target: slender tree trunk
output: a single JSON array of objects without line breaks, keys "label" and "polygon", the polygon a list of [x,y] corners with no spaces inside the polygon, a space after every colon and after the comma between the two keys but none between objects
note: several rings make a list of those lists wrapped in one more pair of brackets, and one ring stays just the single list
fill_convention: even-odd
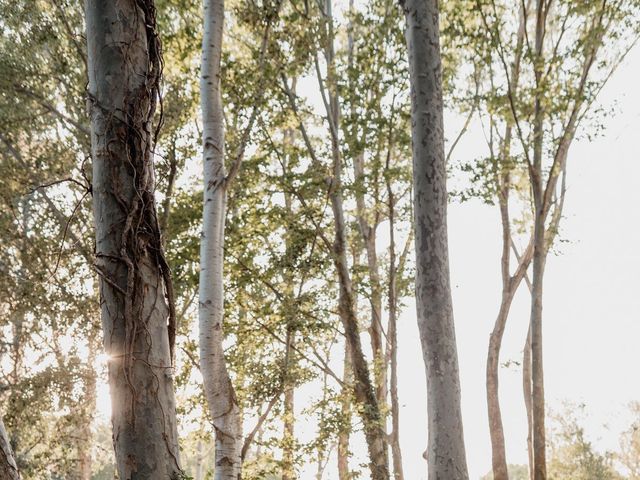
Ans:
[{"label": "slender tree trunk", "polygon": [[[285,301],[283,305],[283,317],[286,323],[286,348],[283,380],[284,384],[283,398],[284,402],[283,422],[284,426],[283,443],[282,480],[294,480],[296,475],[295,468],[295,385],[292,368],[295,364],[294,350],[296,333],[295,322],[296,310],[295,312],[294,283],[293,269],[295,258],[292,250],[290,226],[294,216],[291,192],[285,188],[283,192],[285,203],[285,210],[288,217],[287,228],[287,237],[285,243],[285,270],[283,274],[285,281]],[[290,174],[290,149],[293,142],[293,130],[288,128],[284,131],[283,138],[284,153],[282,163],[284,179]],[[295,91],[296,83],[294,79],[291,90]]]},{"label": "slender tree trunk", "polygon": [[205,457],[203,444],[201,440],[198,440],[196,454],[196,467],[195,480],[204,480]]},{"label": "slender tree trunk", "polygon": [[[345,252],[346,246],[345,229],[341,195],[339,182],[334,182],[334,190],[331,194],[331,200],[334,213],[336,236],[334,246],[334,255],[339,278],[340,290],[339,311],[345,331],[346,340],[350,349],[356,401],[362,405],[361,412],[369,454],[372,480],[388,480],[389,476],[386,451],[387,447],[384,432],[382,428],[382,420],[366,360],[363,353],[353,299],[353,292]],[[341,177],[335,175],[334,179]]]},{"label": "slender tree trunk", "polygon": [[546,480],[546,443],[544,382],[542,336],[542,286],[544,271],[544,220],[536,214],[536,227],[533,266],[532,291],[531,322],[532,407],[533,433],[534,467],[534,480]]},{"label": "slender tree trunk", "polygon": [[95,360],[95,339],[92,338],[89,344],[90,351],[88,361],[88,373],[85,382],[82,406],[81,420],[79,439],[77,447],[78,455],[78,467],[77,472],[79,480],[91,480],[92,472],[92,452],[91,447],[93,443],[92,427],[96,405],[96,376],[95,369],[93,368]]},{"label": "slender tree trunk", "polygon": [[201,366],[205,394],[215,432],[215,480],[239,480],[241,472],[242,427],[240,410],[224,358],[223,337],[224,292],[223,288],[224,238],[226,206],[226,183],[224,161],[224,130],[221,91],[221,72],[220,68],[223,32],[224,0],[204,0],[204,32],[202,48],[201,101],[203,121],[204,197],[203,220],[200,255],[199,325]]},{"label": "slender tree trunk", "polygon": [[173,478],[181,474],[176,423],[173,378],[172,353],[175,336],[175,319],[170,273],[163,254],[154,197],[153,150],[153,120],[161,73],[160,43],[157,35],[153,0],[87,0],[85,8],[89,67],[89,94],[92,140],[94,217],[96,232],[96,267],[100,273],[101,308],[105,350],[109,356],[108,375],[112,401],[113,435],[118,475],[121,480]]},{"label": "slender tree trunk", "polygon": [[[513,299],[531,260],[528,256],[524,266],[520,265],[512,278],[510,271],[511,229],[509,209],[509,194],[511,187],[511,160],[510,156],[513,124],[510,118],[507,122],[499,159],[501,163],[500,168],[498,192],[500,213],[502,229],[502,245],[501,274],[503,283],[501,305],[490,338],[487,360],[486,378],[487,400],[490,435],[492,450],[492,467],[494,480],[509,480],[504,435],[499,398],[499,361],[503,335]],[[518,86],[520,74],[520,69],[526,29],[526,9],[530,0],[521,6],[519,17],[519,25],[509,87],[511,96],[515,96]]]},{"label": "slender tree trunk", "polygon": [[[543,357],[542,334],[542,301],[545,254],[545,229],[544,196],[542,184],[543,128],[544,115],[542,104],[541,93],[536,93],[534,105],[534,144],[532,174],[531,182],[534,200],[534,237],[533,270],[531,301],[531,318],[532,390],[533,446],[534,452],[534,480],[546,480],[546,444]],[[544,66],[543,61],[543,47],[546,16],[544,0],[537,0],[536,18],[535,63],[534,69],[537,91],[540,92]]]},{"label": "slender tree trunk", "polygon": [[390,435],[390,443],[392,454],[394,476],[395,480],[404,480],[400,439],[399,422],[400,410],[398,393],[397,360],[397,349],[398,345],[397,332],[397,308],[398,304],[396,255],[395,244],[395,202],[390,180],[387,184],[389,207],[389,226],[390,244],[388,300],[389,308],[388,346],[389,350],[391,412],[392,424],[392,431]]},{"label": "slender tree trunk", "polygon": [[507,286],[507,290],[503,290],[501,306],[490,338],[488,355],[487,359],[486,376],[487,400],[490,434],[492,450],[492,459],[493,479],[498,480],[509,480],[505,448],[505,441],[499,399],[499,355],[501,342],[514,292]]},{"label": "slender tree trunk", "polygon": [[4,424],[0,417],[0,480],[19,480],[20,478],[14,455],[11,446]]},{"label": "slender tree trunk", "polygon": [[295,460],[294,456],[295,446],[295,433],[294,429],[295,421],[294,387],[291,383],[291,375],[290,371],[291,357],[293,353],[295,338],[295,333],[290,327],[287,332],[286,345],[287,350],[285,364],[285,379],[286,385],[284,391],[284,404],[283,421],[284,425],[283,444],[282,480],[294,480],[296,475],[295,470]]},{"label": "slender tree trunk", "polygon": [[403,4],[406,20],[406,35],[408,47],[411,88],[414,185],[414,198],[416,261],[416,298],[418,322],[427,377],[428,441],[428,475],[430,480],[468,480],[461,410],[461,398],[457,351],[450,286],[446,213],[447,207],[446,172],[444,148],[442,83],[442,72],[439,41],[439,24],[437,0],[405,0]]},{"label": "slender tree trunk", "polygon": [[[325,459],[328,455],[327,450],[327,445],[321,442],[318,446],[316,453],[316,472],[315,476],[316,480],[322,480],[325,467]],[[327,371],[323,372],[322,393],[322,403],[320,407],[320,414],[321,418],[325,413],[326,409],[326,403],[328,395],[328,376]]]},{"label": "slender tree trunk", "polygon": [[339,480],[351,480],[349,468],[349,448],[351,425],[351,392],[349,386],[353,380],[351,372],[351,363],[348,343],[345,343],[345,353],[343,373],[343,380],[345,385],[342,390],[341,413],[345,424],[338,436],[337,456],[338,470],[338,476]]},{"label": "slender tree trunk", "polygon": [[534,480],[534,465],[533,444],[532,440],[533,432],[532,405],[532,384],[531,361],[531,330],[529,327],[524,348],[523,357],[523,391],[527,420],[527,445],[530,479]]},{"label": "slender tree trunk", "polygon": [[354,171],[356,180],[359,184],[356,189],[356,206],[360,233],[365,246],[367,261],[367,269],[370,286],[370,297],[371,321],[369,330],[374,363],[374,377],[376,393],[379,406],[383,408],[387,401],[387,373],[384,355],[383,342],[382,315],[382,288],[378,263],[376,240],[377,225],[368,223],[366,218],[364,193],[363,195],[365,166],[364,161],[364,154],[359,154],[354,160]]},{"label": "slender tree trunk", "polygon": [[335,227],[335,234],[333,246],[333,257],[338,276],[339,290],[339,313],[345,332],[346,341],[349,345],[354,383],[355,400],[363,407],[360,408],[369,455],[372,480],[389,480],[386,436],[383,426],[383,420],[365,356],[363,352],[355,309],[354,296],[347,258],[346,227],[343,204],[342,189],[342,162],[338,135],[340,118],[338,97],[335,84],[332,7],[331,0],[326,0],[325,7],[329,39],[325,53],[328,69],[329,98],[327,108],[327,116],[331,129],[333,166],[329,192]]},{"label": "slender tree trunk", "polygon": [[[492,467],[494,480],[509,480],[506,456],[504,432],[503,428],[499,398],[499,359],[502,340],[512,301],[522,278],[511,277],[510,271],[511,229],[508,209],[509,181],[509,174],[503,174],[499,201],[503,234],[501,267],[503,284],[501,305],[490,338],[488,350],[486,372],[486,384],[489,425],[492,453]],[[510,141],[510,128],[508,128],[505,142]],[[505,145],[504,151],[510,151]]]},{"label": "slender tree trunk", "polygon": [[402,457],[402,452],[400,444],[399,421],[399,415],[400,411],[399,404],[398,388],[397,369],[397,332],[396,328],[397,316],[395,312],[390,314],[392,317],[392,326],[393,330],[389,332],[392,344],[390,374],[391,372],[390,381],[391,405],[392,421],[392,430],[390,440],[393,461],[394,477],[397,480],[404,480]]},{"label": "slender tree trunk", "polygon": [[[382,285],[379,271],[376,240],[377,236],[377,220],[370,222],[367,217],[365,197],[365,157],[363,151],[358,151],[353,159],[354,173],[356,184],[355,192],[358,229],[365,247],[370,288],[370,298],[371,322],[369,331],[374,362],[374,379],[378,403],[381,409],[387,403],[387,371],[383,347],[382,308]],[[353,27],[350,19],[348,31],[348,60],[350,69],[353,69],[354,43]],[[349,0],[349,10],[352,16],[354,13],[354,0]],[[355,117],[357,113],[353,104],[350,114]]]}]

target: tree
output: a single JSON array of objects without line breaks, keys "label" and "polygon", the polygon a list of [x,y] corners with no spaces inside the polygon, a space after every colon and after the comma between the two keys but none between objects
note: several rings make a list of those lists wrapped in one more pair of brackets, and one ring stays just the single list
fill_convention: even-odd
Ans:
[{"label": "tree", "polygon": [[108,374],[111,391],[113,434],[118,474],[124,480],[177,477],[181,474],[176,423],[172,360],[175,338],[175,315],[170,272],[164,257],[154,197],[153,151],[157,133],[154,123],[162,64],[160,44],[156,29],[155,8],[152,0],[119,2],[89,0],[86,5],[86,15],[93,174],[92,185],[96,239],[96,267],[100,275],[101,307],[105,349],[109,357]]},{"label": "tree", "polygon": [[548,470],[549,478],[560,480],[623,480],[613,466],[613,455],[607,452],[603,453],[597,451],[588,439],[584,429],[581,425],[579,416],[584,410],[585,405],[567,405],[566,410],[560,414],[554,414],[550,415],[552,421],[549,438],[549,459]]},{"label": "tree", "polygon": [[0,477],[4,480],[19,480],[20,477],[14,456],[4,424],[0,417]]},{"label": "tree", "polygon": [[[222,46],[224,17],[224,1],[213,0],[204,2],[204,31],[202,47],[201,102],[203,122],[204,199],[200,260],[199,322],[201,370],[203,375],[205,394],[213,423],[216,437],[215,472],[216,479],[240,479],[242,459],[242,421],[234,387],[225,360],[223,342],[224,289],[223,284],[225,225],[227,194],[239,171],[249,137],[258,112],[258,101],[252,108],[250,119],[243,132],[239,147],[227,174],[225,170],[224,154],[225,150],[223,106],[220,87]],[[260,56],[260,74],[264,76],[264,63],[272,21],[278,14],[280,3],[276,2],[274,9],[266,9],[266,25],[263,32]],[[260,98],[265,91],[262,80],[257,94]]]},{"label": "tree", "polygon": [[204,2],[204,26],[201,83],[201,98],[203,121],[204,193],[203,228],[200,255],[200,286],[199,301],[200,361],[206,397],[214,426],[216,442],[215,455],[215,479],[239,479],[241,470],[241,455],[242,424],[237,399],[224,359],[222,321],[224,308],[223,275],[224,252],[223,253],[227,187],[224,164],[224,136],[223,109],[220,90],[220,62],[221,58],[224,15],[224,1],[214,0]]},{"label": "tree", "polygon": [[[488,413],[492,447],[493,472],[496,479],[504,480],[508,478],[504,436],[499,399],[499,360],[502,341],[512,301],[523,280],[530,289],[532,304],[529,331],[524,349],[523,382],[529,427],[529,445],[532,474],[541,479],[545,476],[544,391],[542,360],[542,285],[546,260],[558,236],[565,201],[567,162],[573,139],[584,130],[584,122],[595,119],[593,104],[598,94],[637,38],[637,31],[631,20],[638,5],[633,2],[585,2],[578,6],[573,2],[524,2],[516,4],[475,0],[452,6],[448,12],[447,39],[455,44],[448,54],[470,61],[474,68],[464,95],[451,94],[452,99],[473,115],[476,111],[487,132],[488,155],[462,167],[472,174],[472,188],[467,193],[499,207],[502,230],[501,272],[503,285],[499,310],[489,342],[486,376]],[[514,215],[514,205],[521,208],[520,217]],[[469,75],[463,71],[456,76],[458,81]],[[531,281],[527,273],[532,264],[533,269]]]},{"label": "tree", "polygon": [[462,423],[459,373],[449,274],[446,210],[447,206],[446,171],[444,147],[442,81],[442,69],[439,39],[439,14],[437,1],[405,0],[402,4],[406,19],[406,31],[411,87],[414,182],[415,245],[416,253],[416,304],[423,356],[426,367],[428,397],[427,401],[429,437],[427,451],[429,479],[464,480],[468,478]]},{"label": "tree", "polygon": [[616,456],[617,461],[626,469],[629,475],[629,480],[640,480],[640,403],[634,401],[630,406],[631,413],[633,414],[634,421],[626,431],[622,435],[620,441],[620,450]]}]

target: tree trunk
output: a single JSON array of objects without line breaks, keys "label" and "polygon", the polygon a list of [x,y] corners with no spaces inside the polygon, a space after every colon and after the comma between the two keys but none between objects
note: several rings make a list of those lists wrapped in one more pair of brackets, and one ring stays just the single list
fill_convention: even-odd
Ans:
[{"label": "tree trunk", "polygon": [[92,335],[91,339],[88,343],[89,348],[88,369],[87,375],[85,382],[82,406],[79,440],[77,447],[78,455],[78,462],[77,475],[79,480],[91,480],[92,470],[92,463],[91,446],[93,442],[92,426],[96,407],[96,375],[94,367],[95,357],[95,349],[94,345],[96,342]]},{"label": "tree trunk", "polygon": [[[390,376],[390,387],[391,409],[392,429],[389,442],[391,447],[393,464],[394,480],[404,480],[401,448],[400,443],[399,422],[400,410],[398,393],[397,360],[397,349],[398,345],[397,332],[398,303],[397,276],[399,268],[396,264],[395,219],[395,199],[389,174],[391,152],[389,148],[386,165],[387,177],[386,184],[388,197],[389,221],[389,266],[388,289],[388,352],[386,356],[389,360]],[[389,142],[391,143],[391,131]]]},{"label": "tree trunk", "polygon": [[[359,232],[365,247],[370,288],[371,323],[369,331],[374,362],[374,379],[378,403],[381,409],[387,403],[387,371],[383,346],[382,309],[382,287],[378,264],[376,240],[377,236],[377,219],[370,223],[367,218],[365,195],[365,157],[363,151],[358,151],[353,158],[354,174],[356,185],[355,191],[356,207],[356,213]],[[355,14],[354,5],[354,0],[349,0],[349,7],[350,17],[348,31],[348,57],[349,69],[353,68],[355,43],[351,16]],[[355,106],[353,104],[350,112],[354,119],[357,115]]]},{"label": "tree trunk", "polygon": [[[295,234],[289,230],[294,218],[291,192],[284,188],[283,193],[286,213],[288,217],[287,226],[287,235],[285,243],[285,270],[283,274],[285,281],[285,298],[282,315],[286,323],[286,346],[283,379],[284,384],[283,441],[282,480],[294,480],[296,475],[295,466],[295,383],[292,368],[295,364],[294,352],[296,332],[295,317],[297,313],[294,308],[295,302],[293,267],[295,260],[290,238]],[[290,173],[290,151],[293,141],[293,129],[286,128],[283,135],[283,143],[284,153],[282,161],[283,178],[287,178]],[[294,92],[296,83],[294,78],[292,88]]]},{"label": "tree trunk", "polygon": [[205,457],[203,444],[201,440],[198,440],[197,444],[196,457],[195,480],[204,480],[205,461]]},{"label": "tree trunk", "polygon": [[532,410],[533,432],[534,468],[534,480],[546,480],[546,446],[543,359],[542,336],[542,298],[544,267],[546,254],[545,249],[545,218],[544,193],[542,183],[543,127],[544,116],[541,95],[541,84],[544,71],[543,56],[543,46],[545,31],[545,0],[537,0],[535,51],[536,55],[534,72],[537,92],[534,103],[533,148],[533,173],[531,179],[535,211],[534,228],[533,272],[531,298],[531,317],[530,321],[531,335],[532,375]]},{"label": "tree trunk", "polygon": [[176,477],[181,473],[176,425],[172,357],[175,334],[175,320],[170,273],[163,254],[154,198],[153,147],[153,121],[161,73],[160,45],[156,30],[155,11],[153,0],[86,0],[86,19],[89,71],[89,94],[92,140],[94,218],[96,231],[96,267],[100,274],[101,307],[105,349],[109,357],[108,376],[112,401],[113,435],[118,475],[123,480]]},{"label": "tree trunk", "polygon": [[341,413],[345,424],[343,428],[338,435],[337,455],[338,471],[338,476],[339,480],[350,480],[351,476],[349,470],[349,448],[351,425],[351,393],[348,386],[352,381],[350,354],[348,343],[345,343],[345,350],[343,380],[345,385],[342,389]]},{"label": "tree trunk", "polygon": [[[395,271],[390,277],[389,318],[389,328],[388,332],[391,352],[390,353],[390,387],[391,405],[392,431],[390,435],[390,443],[392,454],[394,476],[395,480],[404,480],[402,460],[402,453],[400,444],[399,421],[400,410],[398,392],[397,363],[397,302],[395,276]],[[391,271],[395,270],[395,265],[391,263]]]},{"label": "tree trunk", "polygon": [[295,333],[292,329],[288,329],[286,339],[287,357],[285,361],[285,377],[283,422],[284,426],[283,443],[282,480],[294,480],[296,475],[294,454],[295,446],[295,436],[294,427],[295,423],[294,396],[294,387],[291,383],[290,363],[295,341]]},{"label": "tree trunk", "polygon": [[546,480],[546,444],[544,383],[542,337],[542,286],[544,271],[544,221],[539,214],[536,215],[535,240],[533,264],[531,320],[532,398],[533,442],[534,458],[534,480]]},{"label": "tree trunk", "polygon": [[342,161],[338,136],[340,117],[339,105],[335,82],[335,69],[334,60],[332,7],[331,0],[326,0],[325,8],[328,30],[328,42],[325,53],[328,72],[329,100],[326,109],[331,132],[333,167],[330,181],[329,194],[334,219],[335,231],[333,247],[333,257],[338,276],[339,290],[339,313],[345,332],[346,341],[349,347],[354,384],[355,399],[361,405],[360,409],[369,456],[372,480],[389,480],[386,436],[377,397],[366,360],[362,348],[347,257],[346,228],[344,213],[342,191]]},{"label": "tree trunk", "polygon": [[345,331],[346,340],[349,345],[354,381],[355,398],[358,403],[362,405],[361,412],[369,454],[372,480],[389,480],[389,474],[387,460],[387,446],[382,424],[382,419],[367,363],[363,353],[353,299],[353,293],[346,255],[346,229],[343,214],[339,167],[338,174],[334,176],[332,191],[330,195],[335,222],[335,229],[334,256],[339,279],[340,294],[339,301],[339,312]]},{"label": "tree trunk", "polygon": [[[499,361],[503,335],[513,299],[531,261],[530,255],[525,257],[526,262],[522,265],[518,257],[518,269],[512,278],[510,271],[510,263],[512,239],[509,209],[509,195],[511,187],[511,171],[512,167],[510,155],[513,124],[511,118],[506,122],[504,138],[500,151],[500,174],[498,178],[498,201],[500,212],[502,231],[502,247],[501,270],[503,288],[500,309],[491,334],[488,348],[486,378],[487,400],[490,435],[492,451],[492,467],[494,480],[509,480],[508,469],[502,420],[499,399]],[[525,37],[527,5],[523,4],[520,9],[519,20],[519,25],[509,87],[510,95],[514,96],[518,86],[520,74],[520,68]]]},{"label": "tree trunk", "polygon": [[533,447],[532,439],[533,433],[532,408],[532,385],[531,362],[531,330],[529,327],[524,348],[523,357],[523,390],[525,405],[527,420],[527,448],[528,454],[530,479],[533,480],[534,476],[534,472],[533,468],[534,464]]},{"label": "tree trunk", "polygon": [[508,315],[514,292],[510,289],[502,292],[502,301],[493,331],[490,337],[486,371],[486,378],[487,400],[490,435],[492,451],[492,467],[494,480],[508,480],[509,476],[507,466],[504,435],[499,398],[499,357],[500,347]]},{"label": "tree trunk", "polygon": [[414,181],[414,198],[416,261],[416,299],[418,322],[427,377],[428,443],[428,475],[430,480],[468,480],[461,411],[461,399],[457,352],[449,273],[446,211],[447,207],[446,170],[444,151],[442,73],[439,40],[438,7],[436,0],[405,0],[403,4],[406,20],[406,35],[408,47],[412,106],[412,133]]},{"label": "tree trunk", "polygon": [[224,0],[204,0],[204,32],[202,48],[201,101],[203,124],[204,199],[203,216],[203,228],[200,251],[199,332],[201,366],[205,394],[215,432],[215,480],[239,480],[241,471],[242,425],[239,407],[224,356],[223,337],[224,292],[223,288],[224,238],[226,206],[226,183],[224,163],[224,130],[221,91],[221,74],[220,67],[223,32]]},{"label": "tree trunk", "polygon": [[19,480],[20,478],[14,455],[11,446],[4,424],[0,417],[0,480]]}]

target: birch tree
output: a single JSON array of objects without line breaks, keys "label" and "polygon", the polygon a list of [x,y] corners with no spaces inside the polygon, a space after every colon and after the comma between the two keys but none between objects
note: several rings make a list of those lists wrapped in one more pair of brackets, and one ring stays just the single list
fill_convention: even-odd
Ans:
[{"label": "birch tree", "polygon": [[[258,113],[258,104],[263,93],[264,82],[262,77],[259,83],[256,102],[251,110],[250,119],[243,131],[238,148],[227,174],[225,167],[224,117],[221,90],[221,64],[224,16],[224,0],[204,0],[204,29],[202,46],[201,81],[200,85],[203,128],[204,195],[203,226],[200,247],[199,333],[200,349],[200,365],[203,377],[205,394],[214,428],[216,441],[215,456],[215,479],[240,479],[242,459],[241,455],[243,446],[241,413],[233,384],[225,361],[223,343],[224,336],[223,325],[224,303],[223,275],[226,205],[228,192],[239,171],[252,128]],[[263,75],[265,58],[272,21],[278,14],[280,3],[276,2],[274,8],[266,10],[266,25],[263,31],[260,53],[259,75]]]},{"label": "birch tree", "polygon": [[214,427],[216,440],[215,457],[215,479],[236,479],[240,478],[242,428],[240,411],[231,379],[224,359],[222,322],[224,309],[223,274],[224,227],[226,210],[226,183],[224,161],[224,128],[223,111],[220,87],[224,5],[222,0],[207,0],[204,4],[204,26],[201,79],[201,104],[203,120],[204,192],[203,227],[200,251],[200,269],[199,318],[200,364],[203,377],[205,393]]},{"label": "birch tree", "polygon": [[123,480],[178,477],[181,473],[176,424],[172,358],[175,338],[175,319],[170,272],[163,253],[154,197],[153,147],[157,132],[154,127],[154,114],[157,106],[162,64],[160,42],[157,34],[154,1],[86,1],[86,19],[93,170],[93,192],[96,239],[96,267],[100,275],[101,306],[105,349],[109,357],[108,373],[112,402],[113,435],[118,475]]},{"label": "birch tree", "polygon": [[438,1],[405,0],[402,4],[406,19],[406,32],[411,86],[416,266],[416,303],[421,342],[427,377],[428,440],[427,457],[429,479],[468,480],[461,411],[461,395],[448,263],[446,168],[444,150],[442,81],[442,68],[440,52]]}]

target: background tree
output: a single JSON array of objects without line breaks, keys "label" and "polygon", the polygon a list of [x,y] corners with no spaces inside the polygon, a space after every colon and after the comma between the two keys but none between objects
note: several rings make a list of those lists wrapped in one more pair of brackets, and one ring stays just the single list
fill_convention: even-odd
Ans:
[{"label": "background tree", "polygon": [[630,21],[637,6],[632,2],[587,2],[579,5],[563,2],[525,2],[515,5],[475,1],[453,5],[448,11],[445,32],[452,57],[469,60],[473,65],[472,73],[462,70],[453,85],[467,85],[466,93],[452,99],[472,116],[477,112],[487,135],[488,154],[474,163],[465,164],[462,168],[471,174],[472,188],[462,195],[477,196],[499,207],[502,226],[502,250],[501,267],[503,283],[500,308],[490,340],[487,363],[487,397],[495,479],[508,479],[504,436],[500,409],[498,383],[500,349],[507,319],[514,296],[533,264],[533,275],[529,284],[532,298],[531,331],[525,343],[524,386],[530,429],[529,443],[532,471],[538,463],[536,478],[544,478],[544,394],[542,374],[541,320],[543,267],[558,235],[565,200],[567,163],[571,145],[576,136],[598,130],[597,122],[602,113],[593,109],[595,99],[636,40],[637,30]]}]

